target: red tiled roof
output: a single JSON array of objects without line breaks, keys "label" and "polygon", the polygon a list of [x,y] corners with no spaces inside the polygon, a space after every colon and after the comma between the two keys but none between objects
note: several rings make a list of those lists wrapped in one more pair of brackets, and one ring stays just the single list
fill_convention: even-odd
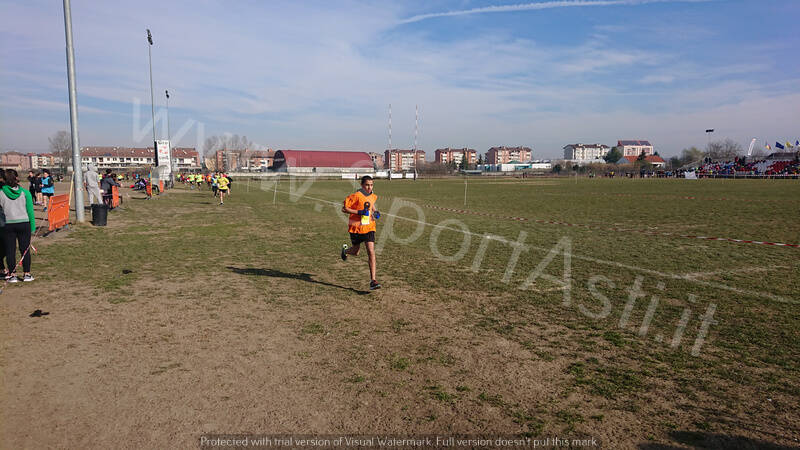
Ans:
[{"label": "red tiled roof", "polygon": [[618,142],[618,146],[651,146],[651,144],[646,140],[619,140]]},{"label": "red tiled roof", "polygon": [[578,143],[576,144],[570,144],[566,146],[565,147],[565,148],[571,146],[575,148],[607,148],[609,147],[603,144],[584,144]]},{"label": "red tiled roof", "polygon": [[291,150],[280,150],[275,153],[275,160],[279,160],[282,156],[285,160],[285,164],[289,167],[332,167],[355,168],[373,168],[373,162],[369,155],[365,152],[331,151]]},{"label": "red tiled roof", "polygon": [[513,151],[532,151],[531,148],[527,147],[520,146],[516,147],[511,147],[501,146],[499,147],[492,147],[488,150],[491,151],[500,151],[504,150]]},{"label": "red tiled roof", "polygon": [[[152,147],[142,148],[114,147],[83,147],[81,150],[81,156],[86,157],[150,157],[154,156],[154,151]],[[172,148],[174,158],[198,157],[198,152],[193,148]]]},{"label": "red tiled roof", "polygon": [[[665,163],[665,161],[659,156],[653,155],[649,155],[644,158],[645,162],[656,163]],[[638,158],[638,156],[624,156],[620,159],[624,159],[626,160],[630,163],[634,163]]]},{"label": "red tiled roof", "polygon": [[[412,149],[393,149],[389,150],[384,150],[384,155],[386,152],[390,152],[390,154],[413,154],[415,151]],[[416,152],[419,156],[420,153],[424,154],[426,152],[423,150],[418,149]]]}]

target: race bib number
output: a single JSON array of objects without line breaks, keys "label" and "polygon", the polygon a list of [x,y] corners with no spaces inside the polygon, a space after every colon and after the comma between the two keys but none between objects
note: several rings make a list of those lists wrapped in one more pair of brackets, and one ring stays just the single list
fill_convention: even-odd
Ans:
[{"label": "race bib number", "polygon": [[369,225],[370,223],[370,216],[368,215],[366,216],[361,216],[361,225]]}]

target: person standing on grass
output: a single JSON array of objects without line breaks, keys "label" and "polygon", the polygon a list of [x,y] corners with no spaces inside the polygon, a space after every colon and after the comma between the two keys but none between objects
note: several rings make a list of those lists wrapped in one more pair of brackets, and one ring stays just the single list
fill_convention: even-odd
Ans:
[{"label": "person standing on grass", "polygon": [[86,170],[83,175],[84,185],[87,191],[90,205],[101,203],[101,197],[100,188],[98,182],[98,174],[96,168],[93,164],[88,164]]},{"label": "person standing on grass", "polygon": [[50,199],[54,194],[54,180],[47,168],[42,171],[41,183],[42,189],[41,187],[42,194],[44,197],[44,212],[47,212],[50,203]]},{"label": "person standing on grass", "polygon": [[[5,252],[5,217],[1,203],[0,206],[0,270],[4,279],[11,275],[9,270],[11,267],[7,268],[5,263],[6,259]],[[0,191],[5,183],[5,171],[0,169]],[[4,195],[1,192],[0,195]]]},{"label": "person standing on grass", "polygon": [[361,189],[347,197],[343,203],[342,212],[350,215],[348,226],[352,247],[348,248],[347,244],[343,245],[341,252],[341,259],[346,260],[348,255],[357,256],[359,252],[361,243],[364,243],[367,250],[370,276],[369,290],[379,289],[381,285],[376,280],[375,234],[376,230],[375,220],[381,216],[374,206],[378,198],[373,191],[374,181],[371,176],[362,176],[361,181]]},{"label": "person standing on grass", "polygon": [[230,180],[226,176],[220,175],[216,180],[216,188],[219,194],[220,198],[220,205],[223,205],[224,201],[224,197],[227,192],[228,194]]},{"label": "person standing on grass", "polygon": [[120,184],[116,181],[116,177],[112,172],[111,174],[111,169],[107,169],[106,174],[103,178],[100,184],[101,189],[103,193],[103,202],[110,208],[112,204],[113,194],[113,186],[120,187]]},{"label": "person standing on grass", "polygon": [[40,180],[37,174],[32,170],[30,170],[27,178],[29,182],[29,190],[34,200],[34,205],[39,205],[39,198],[40,194],[38,193]]},{"label": "person standing on grass", "polygon": [[0,207],[3,211],[5,219],[4,235],[5,253],[9,272],[5,279],[10,283],[15,283],[19,281],[16,274],[16,247],[19,243],[19,251],[23,255],[22,262],[24,274],[22,281],[29,282],[35,279],[30,273],[31,265],[31,257],[29,249],[32,236],[35,230],[35,221],[32,196],[29,191],[19,186],[18,173],[13,169],[5,169],[5,183],[0,194]]}]

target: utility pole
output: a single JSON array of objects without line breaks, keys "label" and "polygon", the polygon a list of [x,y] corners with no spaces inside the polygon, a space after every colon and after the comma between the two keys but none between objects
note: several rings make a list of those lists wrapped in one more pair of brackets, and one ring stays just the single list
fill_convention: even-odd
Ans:
[{"label": "utility pole", "polygon": [[156,173],[158,173],[159,160],[158,155],[158,146],[157,142],[155,126],[154,103],[153,78],[152,75],[152,63],[151,48],[153,44],[153,41],[151,33],[149,29],[146,29],[147,34],[148,46],[149,68],[150,83],[151,99],[151,105],[152,125],[154,148],[154,158],[156,169]]},{"label": "utility pole", "polygon": [[173,158],[171,136],[170,130],[169,109],[169,102],[170,96],[168,90],[165,90],[166,100],[167,123],[167,127],[169,147],[170,171],[169,176],[170,188],[172,185],[174,178],[173,172],[173,168],[176,164]]},{"label": "utility pole", "polygon": [[413,154],[414,174],[414,182],[417,178],[417,143],[418,137],[419,115],[419,110],[418,105],[415,105],[415,123],[414,146]]},{"label": "utility pole", "polygon": [[84,213],[83,180],[78,130],[77,90],[76,86],[71,14],[70,0],[63,0],[64,17],[65,23],[66,52],[68,79],[71,130],[72,150],[73,181],[75,196],[76,219],[79,223],[85,221]]}]

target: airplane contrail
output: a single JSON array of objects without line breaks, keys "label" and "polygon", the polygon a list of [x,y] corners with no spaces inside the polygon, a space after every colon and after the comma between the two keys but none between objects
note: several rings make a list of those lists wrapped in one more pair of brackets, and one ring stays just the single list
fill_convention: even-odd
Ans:
[{"label": "airplane contrail", "polygon": [[712,0],[596,0],[592,1],[586,0],[562,0],[558,1],[542,2],[508,5],[491,6],[469,9],[417,15],[400,21],[401,24],[417,22],[432,18],[476,14],[521,11],[538,10],[569,7],[602,6],[627,5],[639,5],[655,3],[694,3],[710,1]]}]

